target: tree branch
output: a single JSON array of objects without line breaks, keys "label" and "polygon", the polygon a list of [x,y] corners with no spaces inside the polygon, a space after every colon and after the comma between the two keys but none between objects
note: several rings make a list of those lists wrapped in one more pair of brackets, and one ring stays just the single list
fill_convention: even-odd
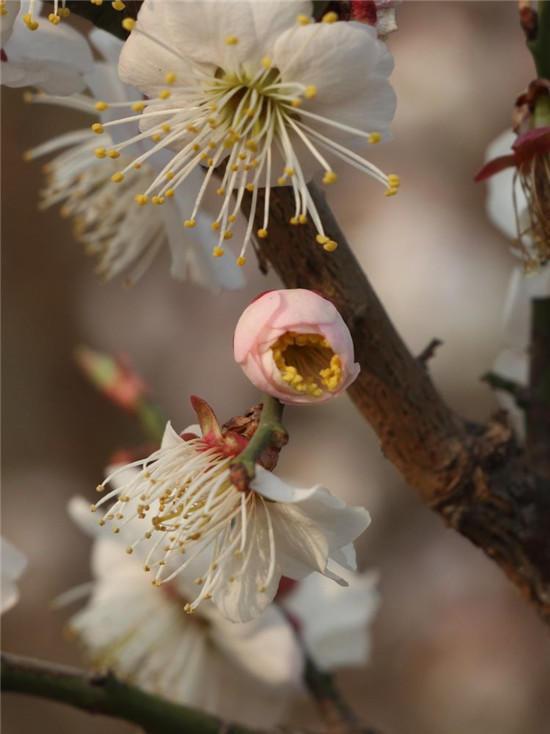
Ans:
[{"label": "tree branch", "polygon": [[3,691],[27,694],[68,704],[93,714],[101,714],[136,724],[150,734],[218,734],[223,730],[225,734],[251,734],[251,730],[238,726],[228,725],[216,718],[147,693],[138,688],[122,682],[111,674],[101,675],[88,674],[78,670],[8,654],[2,652],[1,663],[1,685]]},{"label": "tree branch", "polygon": [[[435,388],[426,369],[407,349],[362,270],[318,187],[312,184],[310,190],[328,236],[340,243],[336,252],[327,253],[315,243],[315,229],[310,223],[296,228],[287,224],[294,213],[294,201],[291,189],[281,187],[271,191],[271,212],[269,237],[258,242],[262,256],[269,261],[287,287],[304,287],[320,292],[335,304],[351,331],[362,372],[349,390],[350,397],[378,435],[384,455],[392,462],[425,503],[440,514],[448,525],[468,538],[496,561],[538,610],[546,622],[550,624],[550,482],[530,469],[507,424],[497,417],[484,424],[475,424],[459,417],[447,406]],[[263,211],[263,195],[260,191],[257,212]]]},{"label": "tree branch", "polygon": [[531,300],[531,335],[529,391],[530,399],[526,407],[527,433],[526,450],[530,466],[546,479],[550,481],[550,298],[540,298]]}]

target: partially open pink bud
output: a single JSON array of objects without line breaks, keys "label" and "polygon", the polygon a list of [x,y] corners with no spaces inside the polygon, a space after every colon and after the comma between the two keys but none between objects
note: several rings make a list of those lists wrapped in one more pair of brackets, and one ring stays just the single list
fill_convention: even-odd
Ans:
[{"label": "partially open pink bud", "polygon": [[267,292],[250,304],[239,319],[234,335],[234,356],[251,382],[259,389],[288,404],[322,403],[339,394],[353,382],[359,373],[359,365],[354,362],[354,349],[349,329],[332,303],[314,292],[304,289],[287,289]]}]

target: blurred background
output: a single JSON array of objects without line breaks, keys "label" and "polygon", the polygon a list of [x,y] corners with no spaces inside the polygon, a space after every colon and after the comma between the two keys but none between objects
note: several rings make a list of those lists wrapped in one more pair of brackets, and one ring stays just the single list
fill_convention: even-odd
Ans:
[{"label": "blurred background", "polygon": [[[80,665],[79,651],[63,631],[72,610],[53,612],[49,604],[57,594],[89,579],[89,541],[69,522],[65,504],[74,493],[91,497],[106,461],[115,448],[132,446],[142,440],[136,425],[91,389],[75,368],[72,351],[81,342],[101,350],[126,352],[152,387],[162,407],[180,430],[192,420],[188,396],[194,392],[211,402],[222,420],[243,413],[257,398],[232,358],[232,331],[239,314],[254,295],[278,284],[275,276],[263,277],[249,258],[245,291],[215,295],[169,279],[167,257],[160,258],[135,288],[99,283],[66,222],[54,211],[36,212],[37,193],[41,183],[41,163],[23,163],[24,150],[60,132],[88,124],[80,113],[24,105],[21,90],[3,89],[2,121],[3,161],[3,474],[2,533],[30,557],[19,605],[2,619],[4,650]],[[377,147],[371,158],[385,170],[399,172],[403,181],[399,196],[386,200],[376,184],[350,169],[330,191],[333,207],[374,286],[412,351],[419,352],[435,335],[445,341],[429,368],[448,402],[471,419],[484,419],[497,407],[494,397],[478,378],[493,363],[499,347],[502,303],[513,262],[505,241],[486,219],[483,188],[471,182],[489,142],[509,124],[513,101],[535,74],[511,2],[406,2],[398,9],[400,31],[388,39],[397,61],[393,81],[399,99],[392,144]],[[358,711],[387,734],[543,734],[550,720],[550,644],[542,626],[498,568],[422,506],[381,455],[375,437],[346,398],[311,410],[288,409],[286,421],[292,438],[279,466],[284,477],[307,484],[321,482],[350,503],[366,505],[374,522],[359,543],[360,567],[380,569],[383,604],[373,628],[373,656],[367,669],[343,671],[338,677]],[[2,710],[4,734],[95,732],[99,723],[103,734],[131,731],[131,727],[37,700],[5,696]],[[310,705],[297,705],[294,717],[312,727],[316,722]]]}]

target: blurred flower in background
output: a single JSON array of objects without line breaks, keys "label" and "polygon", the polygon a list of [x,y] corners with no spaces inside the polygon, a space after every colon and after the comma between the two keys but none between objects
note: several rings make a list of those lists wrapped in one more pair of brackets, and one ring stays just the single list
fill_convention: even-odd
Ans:
[{"label": "blurred flower in background", "polygon": [[16,582],[25,570],[27,563],[25,556],[14,546],[2,537],[0,539],[1,590],[0,603],[0,612],[3,613],[12,608],[17,602],[19,598],[19,593]]}]

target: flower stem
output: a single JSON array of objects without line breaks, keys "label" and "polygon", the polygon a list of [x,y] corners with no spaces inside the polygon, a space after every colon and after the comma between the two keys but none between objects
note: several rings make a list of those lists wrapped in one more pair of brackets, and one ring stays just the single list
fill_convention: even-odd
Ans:
[{"label": "flower stem", "polygon": [[534,59],[539,78],[550,78],[550,4],[545,0],[540,0],[537,4],[536,19],[536,30],[533,38],[528,39],[527,45]]},{"label": "flower stem", "polygon": [[120,681],[113,674],[99,675],[88,674],[79,670],[9,654],[1,653],[1,685],[3,691],[26,694],[57,701],[68,704],[93,714],[101,714],[133,723],[142,728],[149,734],[218,734],[222,730],[227,734],[251,734],[245,727],[229,726],[216,718],[147,693],[136,687]]},{"label": "flower stem", "polygon": [[257,463],[271,470],[276,464],[280,450],[288,442],[288,435],[281,421],[284,407],[277,399],[265,394],[262,399],[262,410],[258,426],[245,450],[238,456],[231,466],[231,478],[235,487],[241,491],[247,490],[255,475]]}]

